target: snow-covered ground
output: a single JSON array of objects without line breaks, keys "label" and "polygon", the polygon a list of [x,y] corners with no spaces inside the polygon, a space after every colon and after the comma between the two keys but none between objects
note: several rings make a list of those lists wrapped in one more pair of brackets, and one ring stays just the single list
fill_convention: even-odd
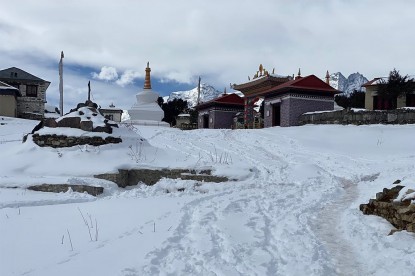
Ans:
[{"label": "snow-covered ground", "polygon": [[[399,178],[405,186],[415,188],[415,125],[339,126],[335,125],[264,129],[260,130],[203,130],[183,131],[171,128],[142,127],[134,128],[123,126],[115,130],[113,135],[123,137],[123,143],[94,148],[89,146],[62,149],[38,148],[30,139],[25,143],[21,142],[22,136],[30,131],[38,122],[0,117],[0,275],[414,275],[415,259],[415,235],[404,231],[387,236],[393,226],[379,217],[362,215],[358,207]],[[94,174],[135,167],[212,168],[215,174],[227,176],[236,180],[223,183],[199,183],[195,181],[163,179],[153,186],[139,185],[123,189],[110,182],[92,178]],[[43,183],[86,184],[105,187],[105,193],[98,197],[70,192],[57,194],[36,192],[24,189],[30,185]]]}]

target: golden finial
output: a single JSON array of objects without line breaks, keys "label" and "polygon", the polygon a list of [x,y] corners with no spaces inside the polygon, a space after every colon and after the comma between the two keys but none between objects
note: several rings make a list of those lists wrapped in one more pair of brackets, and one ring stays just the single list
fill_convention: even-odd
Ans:
[{"label": "golden finial", "polygon": [[325,79],[326,77],[326,83],[329,84],[330,82],[330,76],[328,71],[327,69],[326,75]]}]

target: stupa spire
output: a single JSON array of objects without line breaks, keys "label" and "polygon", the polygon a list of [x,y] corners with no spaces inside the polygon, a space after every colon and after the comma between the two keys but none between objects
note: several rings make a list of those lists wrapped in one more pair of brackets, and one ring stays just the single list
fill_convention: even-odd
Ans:
[{"label": "stupa spire", "polygon": [[302,78],[301,75],[301,69],[299,68],[297,76],[295,78],[296,80]]},{"label": "stupa spire", "polygon": [[329,84],[330,84],[330,76],[328,71],[327,69],[325,80],[326,78],[326,83]]},{"label": "stupa spire", "polygon": [[150,74],[151,70],[149,66],[149,62],[147,62],[147,66],[145,70],[146,73],[145,76],[144,89],[151,89],[151,81]]}]

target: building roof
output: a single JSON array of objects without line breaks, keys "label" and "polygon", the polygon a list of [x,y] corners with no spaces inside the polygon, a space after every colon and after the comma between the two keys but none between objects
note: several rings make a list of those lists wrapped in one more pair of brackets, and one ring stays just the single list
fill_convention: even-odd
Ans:
[{"label": "building roof", "polygon": [[387,82],[388,78],[386,77],[376,77],[378,78],[374,78],[374,79],[363,84],[362,87],[373,86],[380,84],[384,83],[382,82]]},{"label": "building roof", "polygon": [[233,89],[238,90],[244,90],[250,87],[252,87],[266,82],[279,83],[286,82],[293,78],[289,76],[284,76],[272,74],[268,75],[260,76],[260,77],[253,79],[248,82],[240,84],[235,84],[233,85]]},{"label": "building roof", "polygon": [[123,110],[119,108],[114,108],[116,107],[112,108],[111,107],[109,108],[100,108],[98,109],[102,112],[111,113],[122,113],[123,111]]},{"label": "building roof", "polygon": [[16,67],[11,67],[11,68],[0,70],[0,79],[9,81],[16,80],[22,81],[23,80],[27,81],[44,82],[51,83],[49,82],[44,80]]},{"label": "building roof", "polygon": [[233,93],[231,94],[227,94],[220,96],[219,97],[207,102],[202,103],[196,106],[196,109],[201,109],[214,105],[226,105],[239,106],[243,107],[244,105],[244,99],[238,95]]},{"label": "building roof", "polygon": [[0,95],[6,95],[21,96],[19,89],[16,88],[6,83],[0,81]]},{"label": "building roof", "polygon": [[293,80],[288,81],[277,86],[271,88],[260,93],[262,95],[272,92],[282,92],[293,89],[296,90],[306,90],[322,92],[327,92],[335,94],[341,93],[339,91],[323,81],[319,78],[314,75],[310,75],[305,77],[299,77]]}]

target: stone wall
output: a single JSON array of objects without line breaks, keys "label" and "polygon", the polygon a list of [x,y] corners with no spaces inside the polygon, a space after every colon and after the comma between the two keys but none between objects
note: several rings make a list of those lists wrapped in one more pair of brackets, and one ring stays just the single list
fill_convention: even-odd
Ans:
[{"label": "stone wall", "polygon": [[52,134],[54,135],[44,135],[34,134],[32,137],[34,143],[41,147],[51,147],[55,148],[70,147],[80,145],[84,145],[99,146],[112,143],[118,143],[122,142],[122,139],[118,137],[113,137],[109,136],[105,138],[100,137],[96,136],[91,137],[87,136],[82,136],[78,137]]},{"label": "stone wall", "polygon": [[388,221],[395,227],[399,230],[406,230],[410,232],[415,232],[415,204],[411,204],[411,200],[398,201],[394,201],[397,197],[400,190],[405,187],[399,185],[389,189],[385,189],[381,192],[376,194],[376,199],[370,199],[368,204],[361,204],[360,209],[364,214],[369,215],[376,215],[384,218]]},{"label": "stone wall", "polygon": [[99,187],[84,185],[61,184],[40,184],[42,185],[37,185],[28,187],[29,191],[30,190],[45,192],[51,192],[55,193],[66,192],[70,189],[75,192],[83,193],[85,192],[91,195],[96,196],[103,193],[104,188],[103,187]]},{"label": "stone wall", "polygon": [[344,109],[344,110],[329,112],[310,114],[304,114],[300,116],[300,125],[311,124],[353,124],[357,125],[372,124],[415,124],[415,110],[407,109],[401,109],[378,111],[358,110],[360,111],[348,110]]},{"label": "stone wall", "polygon": [[111,181],[115,183],[120,187],[124,187],[136,185],[141,182],[147,185],[153,185],[157,183],[161,178],[169,178],[176,179],[180,178],[186,180],[193,180],[207,182],[216,182],[216,183],[228,181],[228,178],[219,176],[212,176],[210,170],[206,170],[199,172],[193,170],[183,169],[163,169],[159,170],[147,169],[140,169],[124,170],[120,169],[118,173],[111,173],[96,175],[93,176],[97,178]]}]

